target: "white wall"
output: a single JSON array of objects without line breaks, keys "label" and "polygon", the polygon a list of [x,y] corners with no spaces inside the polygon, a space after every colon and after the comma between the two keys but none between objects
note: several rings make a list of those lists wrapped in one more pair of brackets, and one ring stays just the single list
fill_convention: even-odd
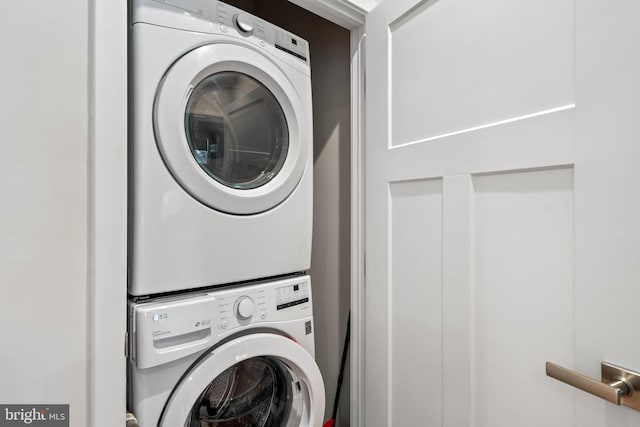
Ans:
[{"label": "white wall", "polygon": [[0,50],[3,56],[0,83],[0,182],[2,198],[0,205],[0,322],[3,326],[2,350],[0,354],[0,403],[70,404],[71,426],[87,426],[87,258],[88,220],[87,216],[88,96],[88,3],[63,0],[57,2],[35,1],[5,3],[0,18]]},{"label": "white wall", "polygon": [[0,356],[0,404],[70,404],[70,426],[77,427],[112,427],[124,422],[125,380],[124,348],[126,288],[126,1],[114,4],[91,0],[85,3],[63,0],[58,2],[36,1],[6,3],[0,16],[0,48],[4,58],[0,76],[0,182],[2,198],[0,205],[0,313],[4,334]]}]

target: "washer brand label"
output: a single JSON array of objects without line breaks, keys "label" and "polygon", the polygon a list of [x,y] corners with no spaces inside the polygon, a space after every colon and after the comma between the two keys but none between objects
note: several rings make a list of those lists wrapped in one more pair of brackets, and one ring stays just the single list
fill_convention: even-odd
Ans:
[{"label": "washer brand label", "polygon": [[0,405],[0,427],[12,427],[28,425],[42,427],[69,427],[69,404],[61,405]]}]

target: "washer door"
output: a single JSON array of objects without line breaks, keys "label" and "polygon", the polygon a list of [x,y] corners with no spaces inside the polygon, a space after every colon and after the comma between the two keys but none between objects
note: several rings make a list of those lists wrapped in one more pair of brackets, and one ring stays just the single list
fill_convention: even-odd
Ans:
[{"label": "washer door", "polygon": [[311,355],[302,347],[290,339],[275,334],[261,333],[241,337],[227,343],[212,351],[193,366],[173,391],[160,419],[159,427],[311,427],[321,425],[324,412],[324,387],[320,372]]},{"label": "washer door", "polygon": [[156,95],[153,120],[156,140],[160,153],[173,176],[187,192],[204,204],[219,211],[235,214],[252,214],[269,210],[287,198],[299,183],[305,168],[309,148],[308,132],[300,131],[310,126],[303,106],[294,87],[281,69],[261,53],[245,46],[230,44],[210,44],[190,51],[173,64],[164,77]]}]

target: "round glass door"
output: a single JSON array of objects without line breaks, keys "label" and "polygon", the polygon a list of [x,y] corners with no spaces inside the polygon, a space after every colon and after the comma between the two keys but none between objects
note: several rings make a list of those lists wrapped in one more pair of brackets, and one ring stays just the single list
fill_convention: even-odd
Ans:
[{"label": "round glass door", "polygon": [[260,51],[234,44],[216,43],[199,47],[185,54],[171,66],[163,78],[156,94],[153,117],[154,135],[159,152],[171,175],[186,192],[206,206],[228,214],[247,215],[261,213],[277,206],[289,197],[301,181],[306,170],[311,167],[310,155],[312,144],[311,103],[310,80],[270,59]]},{"label": "round glass door", "polygon": [[289,144],[289,136],[287,123],[284,112],[274,95],[259,81],[243,73],[226,71],[214,74],[201,81],[194,89],[187,102],[185,118],[186,139],[192,154],[200,166],[209,176],[225,186],[235,189],[254,189],[267,183],[279,172],[286,158]]},{"label": "round glass door", "polygon": [[188,369],[183,378],[170,393],[158,423],[158,427],[315,427],[322,424],[325,404],[323,379],[312,355],[298,343],[290,338],[271,333],[253,333],[234,339],[208,351]]},{"label": "round glass door", "polygon": [[288,368],[281,361],[268,357],[255,357],[240,362],[224,371],[213,380],[199,397],[192,409],[184,427],[276,427],[299,424],[299,420],[290,419],[297,411],[291,411],[292,402],[296,401],[293,396],[294,392],[300,393]]}]

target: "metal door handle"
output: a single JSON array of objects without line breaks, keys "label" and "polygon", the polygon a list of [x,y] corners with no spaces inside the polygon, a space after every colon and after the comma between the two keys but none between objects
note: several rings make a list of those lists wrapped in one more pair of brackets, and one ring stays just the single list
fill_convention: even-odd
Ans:
[{"label": "metal door handle", "polygon": [[602,380],[598,381],[582,374],[550,362],[546,362],[546,371],[547,375],[565,383],[618,405],[624,405],[640,411],[640,374],[605,362],[601,363],[601,372]]}]

